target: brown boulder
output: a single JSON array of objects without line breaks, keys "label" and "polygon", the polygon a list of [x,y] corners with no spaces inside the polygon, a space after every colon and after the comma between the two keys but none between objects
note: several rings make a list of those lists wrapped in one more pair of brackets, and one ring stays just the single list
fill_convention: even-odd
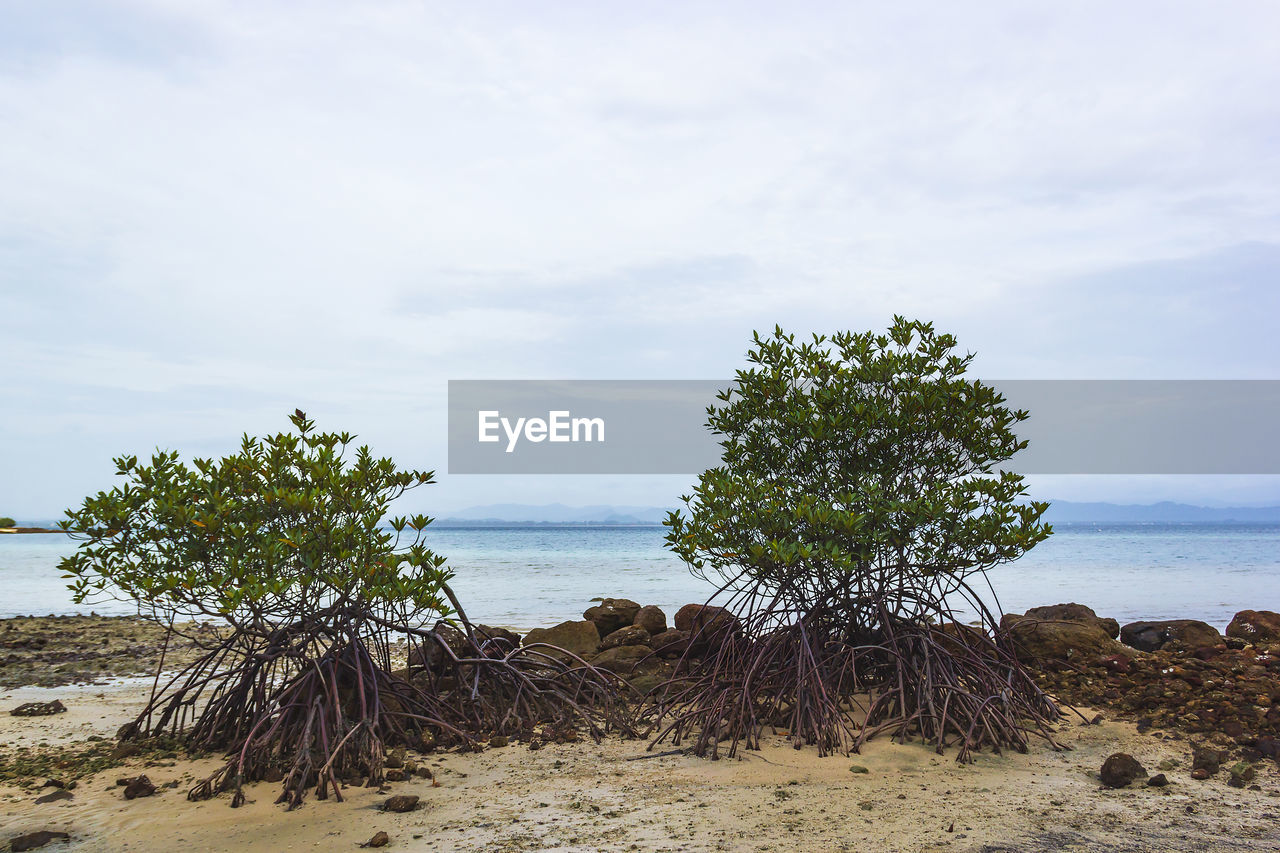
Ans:
[{"label": "brown boulder", "polygon": [[482,625],[475,625],[472,629],[477,640],[487,652],[497,651],[503,653],[519,648],[521,644],[521,638],[520,634],[505,628]]},{"label": "brown boulder", "polygon": [[600,645],[601,652],[621,646],[647,646],[650,640],[650,633],[643,628],[633,625],[616,630],[603,639]]},{"label": "brown boulder", "polygon": [[1116,619],[1098,617],[1095,611],[1088,606],[1076,603],[1064,603],[1047,606],[1034,607],[1027,610],[1025,616],[1053,621],[1061,621],[1078,622],[1094,625],[1105,630],[1112,639],[1119,637],[1120,627]]},{"label": "brown boulder", "polygon": [[1108,787],[1115,788],[1126,787],[1138,778],[1147,778],[1149,774],[1145,769],[1133,756],[1126,753],[1116,753],[1109,756],[1101,767],[1100,774],[1101,781]]},{"label": "brown boulder", "polygon": [[1120,638],[1124,644],[1141,651],[1150,652],[1156,651],[1168,646],[1187,649],[1194,649],[1216,646],[1224,641],[1216,629],[1206,623],[1196,620],[1182,619],[1161,621],[1142,621],[1125,624],[1121,629]]},{"label": "brown boulder", "polygon": [[417,808],[419,803],[419,795],[413,795],[403,794],[393,796],[387,799],[384,804],[384,810],[386,811],[399,813],[410,812]]},{"label": "brown boulder", "polygon": [[456,656],[465,656],[467,645],[466,636],[462,629],[444,620],[439,620],[433,628],[430,637],[422,638],[419,646],[415,647],[409,657],[410,667],[426,667],[434,671],[439,671],[446,668],[451,659],[441,646],[441,642]]},{"label": "brown boulder", "polygon": [[739,630],[739,624],[736,616],[723,607],[697,604],[687,604],[678,611],[674,619],[676,629],[686,632],[692,644],[698,646],[721,643],[726,636]]},{"label": "brown boulder", "polygon": [[601,637],[605,637],[619,629],[632,625],[637,614],[641,608],[639,604],[631,600],[618,598],[604,598],[600,603],[587,609],[583,614],[583,618],[595,624]]},{"label": "brown boulder", "polygon": [[1253,644],[1280,642],[1280,613],[1270,611],[1242,610],[1236,614],[1226,629],[1227,636],[1241,639]]},{"label": "brown boulder", "polygon": [[591,665],[597,668],[606,670],[625,677],[630,675],[634,672],[637,665],[652,655],[652,650],[645,646],[629,645],[621,645],[602,652],[590,661]]},{"label": "brown boulder", "polygon": [[595,652],[600,644],[601,637],[595,623],[591,621],[566,621],[550,628],[530,630],[524,637],[524,643],[526,647],[538,644],[545,644],[558,647],[581,657],[589,656]]},{"label": "brown boulder", "polygon": [[1104,628],[1079,622],[1063,621],[1047,621],[1006,613],[1001,622],[1001,630],[1008,632],[1017,657],[1024,662],[1067,662],[1073,664],[1124,653],[1126,649],[1111,637]]},{"label": "brown boulder", "polygon": [[667,623],[665,613],[658,607],[654,605],[648,605],[640,608],[633,620],[633,625],[644,628],[652,637],[667,631]]},{"label": "brown boulder", "polygon": [[659,657],[666,658],[674,658],[682,656],[689,647],[689,636],[687,632],[679,629],[671,629],[653,637],[650,641],[650,646]]}]

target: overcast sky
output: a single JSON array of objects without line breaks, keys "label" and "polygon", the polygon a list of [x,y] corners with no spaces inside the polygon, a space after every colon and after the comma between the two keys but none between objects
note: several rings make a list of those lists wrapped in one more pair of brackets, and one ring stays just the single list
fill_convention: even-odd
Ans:
[{"label": "overcast sky", "polygon": [[[1280,378],[1280,68],[1276,3],[800,3],[92,3],[0,2],[0,358],[0,514],[46,518],[112,482],[110,456],[162,446],[205,455],[232,451],[238,435],[286,428],[286,413],[301,406],[324,427],[351,430],[406,466],[445,469],[445,382],[452,378],[719,378],[739,367],[752,330],[780,324],[799,332],[885,327],[894,313],[934,320],[978,354],[977,374],[992,378]],[[414,496],[412,507],[434,512],[493,502],[669,504],[684,486],[680,478],[453,477]],[[1280,504],[1277,478],[1039,478],[1038,497]]]}]

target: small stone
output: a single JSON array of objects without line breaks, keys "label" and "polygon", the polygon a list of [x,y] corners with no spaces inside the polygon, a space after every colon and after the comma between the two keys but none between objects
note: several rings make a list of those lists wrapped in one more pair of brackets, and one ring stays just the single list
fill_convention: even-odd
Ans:
[{"label": "small stone", "polygon": [[1204,768],[1196,768],[1190,772],[1190,778],[1197,780],[1205,780],[1209,778],[1211,774]]},{"label": "small stone", "polygon": [[385,773],[385,779],[389,782],[401,782],[406,780],[410,776],[403,769],[397,768],[390,768]]},{"label": "small stone", "polygon": [[1168,785],[1168,780],[1164,773],[1159,773],[1147,779],[1147,785],[1151,787],[1163,787]]},{"label": "small stone", "polygon": [[387,799],[384,805],[384,811],[399,813],[411,812],[417,808],[420,800],[419,795],[396,795]]},{"label": "small stone", "polygon": [[1115,753],[1108,757],[1102,766],[1100,773],[1101,782],[1108,787],[1115,788],[1126,787],[1138,778],[1144,778],[1148,775],[1145,769],[1134,757],[1126,753]]},{"label": "small stone", "polygon": [[1170,759],[1164,759],[1158,764],[1158,769],[1162,771],[1170,771],[1176,768],[1180,764],[1176,760]]},{"label": "small stone", "polygon": [[1247,762],[1242,761],[1234,765],[1229,769],[1230,777],[1227,782],[1231,787],[1243,788],[1256,777],[1256,771],[1253,765]]},{"label": "small stone", "polygon": [[503,735],[496,735],[491,737],[488,744],[491,748],[499,748],[508,746],[509,741],[508,737]]},{"label": "small stone", "polygon": [[1219,770],[1224,754],[1216,748],[1201,746],[1193,748],[1193,760],[1192,764],[1193,770],[1202,769],[1206,771],[1208,775],[1215,775]]},{"label": "small stone", "polygon": [[850,766],[849,770],[853,773],[858,774],[865,774],[869,773],[869,769],[863,765],[855,764]]},{"label": "small stone", "polygon": [[130,780],[125,789],[124,794],[125,800],[132,800],[141,797],[148,797],[154,795],[156,791],[156,787],[146,775],[140,775]]},{"label": "small stone", "polygon": [[390,842],[389,835],[384,831],[379,831],[372,836],[368,841],[359,846],[366,848],[378,848],[387,846]]}]

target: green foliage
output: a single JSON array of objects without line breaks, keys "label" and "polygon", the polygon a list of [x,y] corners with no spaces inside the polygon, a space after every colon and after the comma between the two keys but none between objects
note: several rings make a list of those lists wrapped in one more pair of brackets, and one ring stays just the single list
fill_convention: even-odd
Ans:
[{"label": "green foliage", "polygon": [[0,528],[8,528],[17,527],[16,522],[13,518],[7,517],[0,517]]},{"label": "green foliage", "polygon": [[683,498],[689,513],[671,512],[667,544],[700,573],[717,572],[725,583],[779,598],[804,612],[837,599],[849,610],[914,609],[906,600],[923,601],[912,590],[938,587],[963,576],[1015,558],[1052,532],[1038,520],[1048,504],[1024,502],[1024,479],[996,467],[1026,445],[1012,430],[1028,413],[1009,410],[994,388],[964,377],[974,356],[956,354],[954,337],[934,332],[933,325],[897,317],[887,334],[841,333],[800,343],[779,328],[768,338],[755,333],[749,368],[738,371],[734,387],[718,395],[723,405],[708,408],[708,426],[722,438],[722,464],[703,473],[692,495]]},{"label": "green foliage", "polygon": [[352,434],[318,432],[300,410],[290,417],[295,430],[264,438],[244,436],[239,452],[217,461],[197,458],[189,467],[173,452],[157,452],[147,466],[131,455],[114,459],[124,484],[88,498],[59,525],[83,541],[78,550],[59,564],[78,602],[103,593],[136,599],[143,609],[169,616],[222,617],[240,630],[266,630],[293,620],[323,621],[326,614],[349,613],[394,615],[402,619],[427,611],[448,615],[441,589],[451,575],[440,558],[421,544],[422,531],[432,520],[425,516],[390,519],[391,531],[380,528],[390,503],[409,489],[434,482],[432,472],[399,470],[390,458],[375,459],[366,445],[347,458]]}]

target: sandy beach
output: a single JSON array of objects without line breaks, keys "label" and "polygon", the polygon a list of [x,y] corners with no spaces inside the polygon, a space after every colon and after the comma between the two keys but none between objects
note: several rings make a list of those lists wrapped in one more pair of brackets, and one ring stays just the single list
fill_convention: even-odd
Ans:
[{"label": "sandy beach", "polygon": [[[251,785],[247,805],[233,810],[226,796],[195,804],[184,799],[192,780],[212,771],[218,761],[136,757],[80,780],[65,800],[36,804],[36,798],[58,789],[5,786],[0,794],[0,839],[42,830],[67,832],[71,841],[46,848],[79,851],[220,850],[253,851],[354,849],[381,830],[389,835],[388,849],[432,851],[616,850],[693,851],[775,850],[1004,851],[1273,850],[1280,844],[1280,775],[1271,761],[1260,767],[1255,790],[1228,787],[1225,772],[1203,782],[1190,779],[1190,741],[1175,732],[1138,732],[1133,724],[1108,720],[1089,726],[1073,715],[1058,727],[1066,752],[1036,743],[1028,754],[984,755],[968,766],[919,745],[876,740],[860,755],[819,758],[813,749],[792,750],[780,736],[768,739],[761,751],[714,762],[685,755],[652,756],[639,739],[547,745],[534,751],[519,743],[478,753],[433,753],[416,759],[433,770],[438,786],[423,777],[377,789],[348,788],[343,802],[310,800],[293,813],[274,803],[278,785]],[[0,739],[7,752],[21,746],[70,749],[96,736],[108,742],[144,701],[149,682],[135,677],[91,685],[16,688],[0,693],[0,708],[58,699],[68,711],[47,718],[0,715]],[[1167,787],[1104,788],[1096,772],[1106,757],[1117,750],[1131,753],[1152,773],[1166,766]],[[145,773],[159,788],[152,797],[126,800],[116,780]],[[392,794],[417,794],[422,800],[417,811],[396,815],[379,810]]]}]

